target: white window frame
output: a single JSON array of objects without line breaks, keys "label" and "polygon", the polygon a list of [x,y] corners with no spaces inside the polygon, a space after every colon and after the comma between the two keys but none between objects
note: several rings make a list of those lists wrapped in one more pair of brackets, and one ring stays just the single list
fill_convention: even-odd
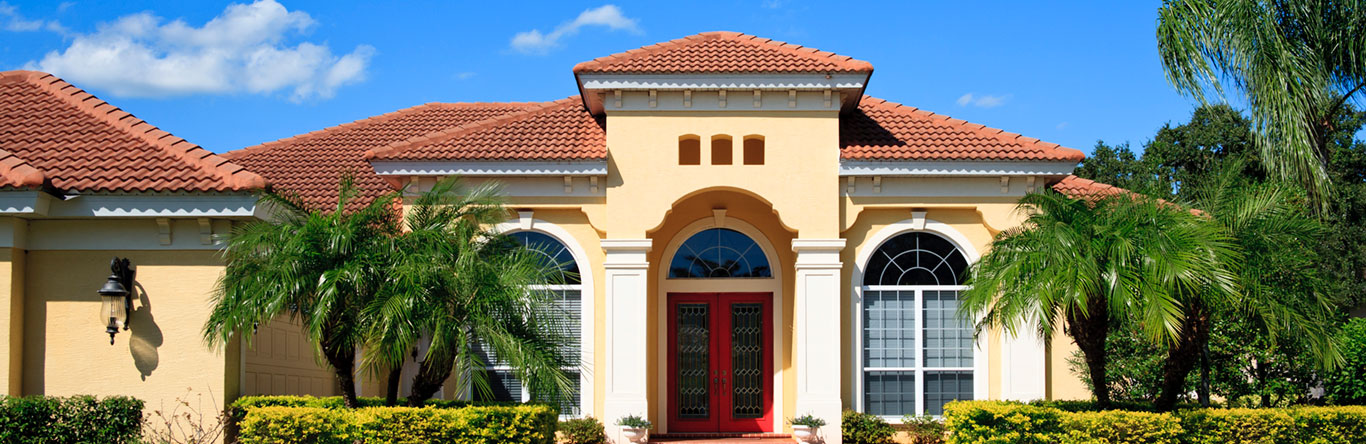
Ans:
[{"label": "white window frame", "polygon": [[[596,294],[593,279],[593,268],[585,251],[569,231],[553,223],[534,218],[532,211],[519,212],[519,219],[499,224],[494,227],[494,231],[504,235],[522,231],[533,231],[550,236],[565,246],[575,261],[579,269],[580,285],[532,285],[528,289],[539,290],[578,290],[580,294],[580,359],[583,365],[575,367],[565,367],[566,370],[576,370],[579,375],[579,415],[560,414],[562,419],[590,416],[594,414],[594,380],[593,376],[594,362],[595,326],[594,318]],[[509,366],[486,366],[485,371],[512,371]],[[522,402],[530,401],[530,392],[523,385],[522,392]]]},{"label": "white window frame", "polygon": [[[923,415],[926,409],[924,398],[924,372],[929,371],[971,371],[973,375],[973,399],[983,400],[989,397],[988,345],[986,335],[979,335],[975,340],[972,368],[962,367],[928,368],[924,366],[924,317],[923,292],[929,290],[952,291],[963,291],[969,287],[958,285],[909,286],[863,286],[863,280],[866,266],[874,253],[889,240],[896,236],[911,232],[925,232],[943,237],[960,250],[970,267],[981,257],[964,234],[946,224],[930,219],[925,219],[922,212],[912,218],[893,223],[875,233],[861,246],[851,278],[854,333],[854,359],[850,367],[855,376],[855,409],[860,412],[866,412],[865,371],[915,371],[916,401],[916,415]],[[864,367],[864,313],[863,294],[865,290],[872,291],[914,291],[916,312],[915,321],[916,366],[902,368]],[[882,416],[890,423],[901,423],[901,417]]]}]

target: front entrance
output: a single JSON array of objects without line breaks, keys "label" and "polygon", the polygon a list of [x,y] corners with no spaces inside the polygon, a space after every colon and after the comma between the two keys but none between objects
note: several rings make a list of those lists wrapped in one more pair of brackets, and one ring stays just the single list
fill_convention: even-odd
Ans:
[{"label": "front entrance", "polygon": [[668,293],[668,340],[669,428],[671,432],[771,432],[773,427],[773,380],[771,310],[772,293]]}]

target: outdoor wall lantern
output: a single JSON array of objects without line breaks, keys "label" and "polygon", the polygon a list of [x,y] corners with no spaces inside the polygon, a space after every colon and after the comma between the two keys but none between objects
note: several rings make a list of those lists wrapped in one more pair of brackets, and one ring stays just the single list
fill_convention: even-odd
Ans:
[{"label": "outdoor wall lantern", "polygon": [[126,331],[129,327],[129,315],[133,312],[131,290],[134,282],[135,270],[131,267],[129,259],[114,257],[110,262],[111,273],[104,285],[97,291],[102,300],[101,315],[108,317],[108,324],[106,330],[110,337],[110,344],[114,345],[114,337],[118,333],[120,325]]}]

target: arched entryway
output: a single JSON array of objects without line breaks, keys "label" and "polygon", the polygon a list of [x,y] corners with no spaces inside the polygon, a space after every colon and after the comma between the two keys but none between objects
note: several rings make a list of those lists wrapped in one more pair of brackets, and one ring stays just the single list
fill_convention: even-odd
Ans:
[{"label": "arched entryway", "polygon": [[734,191],[710,191],[679,203],[654,235],[659,257],[651,261],[655,292],[654,352],[655,417],[663,430],[673,433],[781,432],[785,409],[785,369],[790,368],[791,331],[783,326],[791,325],[791,233],[783,227],[770,207],[756,198]]}]

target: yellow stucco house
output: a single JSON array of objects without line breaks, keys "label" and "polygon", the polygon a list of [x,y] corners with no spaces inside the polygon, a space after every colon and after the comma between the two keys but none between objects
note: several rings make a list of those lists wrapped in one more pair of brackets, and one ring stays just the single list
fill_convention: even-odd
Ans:
[{"label": "yellow stucco house", "polygon": [[[986,251],[993,236],[1021,222],[1014,203],[1024,194],[1050,186],[1074,194],[1106,187],[1069,176],[1083,156],[1080,151],[864,95],[874,67],[866,61],[738,33],[712,31],[588,61],[572,68],[579,96],[543,103],[429,103],[216,156],[165,133],[47,74],[27,72],[0,73],[0,329],[0,394],[134,394],[155,407],[193,387],[228,400],[244,394],[332,394],[336,385],[293,326],[281,321],[259,326],[253,347],[206,348],[199,336],[213,284],[223,268],[215,252],[231,224],[261,216],[250,193],[267,185],[299,193],[314,205],[335,202],[339,174],[349,170],[369,197],[404,185],[420,191],[445,175],[502,183],[515,216],[499,227],[571,266],[580,278],[555,288],[567,310],[581,317],[578,397],[567,413],[613,420],[626,414],[645,414],[659,433],[782,433],[788,417],[811,413],[836,426],[846,407],[898,419],[904,414],[937,414],[950,399],[1063,399],[1089,396],[1065,362],[1075,348],[1065,336],[1050,342],[989,332],[974,339],[970,325],[955,314],[968,267]],[[110,346],[99,295],[112,257],[127,258],[136,270],[134,308]],[[510,372],[492,364],[499,398],[527,399]],[[383,384],[362,379],[361,393],[379,395]]]}]

